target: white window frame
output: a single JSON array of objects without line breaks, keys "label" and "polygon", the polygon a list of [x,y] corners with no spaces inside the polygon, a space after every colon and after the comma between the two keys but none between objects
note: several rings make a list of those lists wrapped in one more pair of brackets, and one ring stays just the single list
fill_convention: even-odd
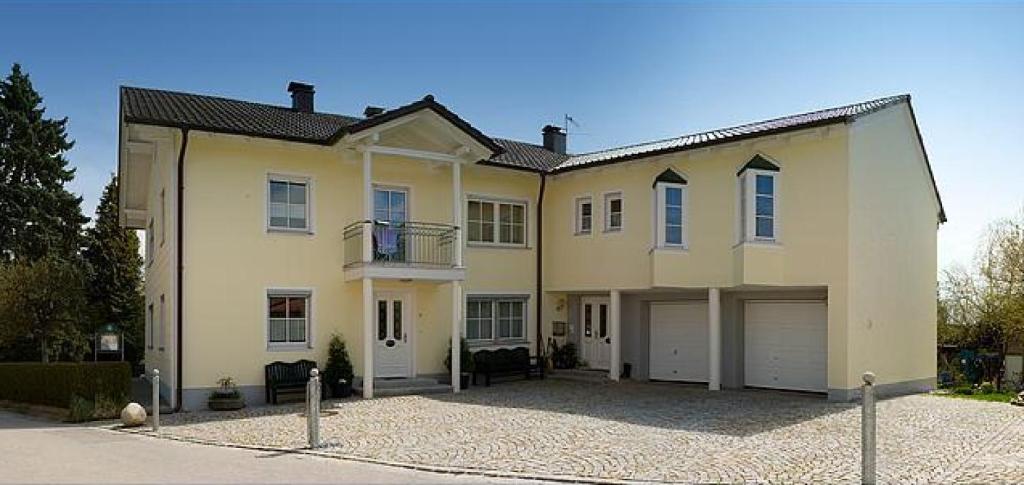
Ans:
[{"label": "white window frame", "polygon": [[159,315],[159,324],[156,335],[159,351],[165,351],[165,336],[164,336],[166,321],[166,313],[165,294],[160,294]]},{"label": "white window frame", "polygon": [[[268,173],[265,182],[265,201],[264,208],[265,212],[264,223],[266,232],[308,234],[314,234],[314,186],[312,177],[304,175],[273,173]],[[271,225],[271,202],[270,185],[274,182],[293,184],[304,184],[306,189],[305,212],[306,227],[302,228],[298,228],[284,227]]]},{"label": "white window frame", "polygon": [[[740,243],[747,243],[752,242],[757,243],[777,244],[781,241],[780,206],[780,197],[781,175],[779,171],[752,169],[747,169],[740,175],[738,183],[739,205],[742,211],[738,224],[740,229]],[[772,207],[772,237],[756,236],[756,184],[757,176],[767,176],[772,178],[773,182]]]},{"label": "white window frame", "polygon": [[154,310],[154,306],[151,302],[147,304],[146,337],[146,345],[149,350],[154,350],[155,331]]},{"label": "white window frame", "polygon": [[[314,335],[315,307],[314,292],[312,288],[267,288],[264,293],[262,302],[264,315],[263,337],[267,351],[301,351],[314,348]],[[270,301],[271,297],[300,297],[306,299],[305,336],[305,341],[297,342],[270,342]]]},{"label": "white window frame", "polygon": [[[520,294],[513,293],[507,294],[482,294],[467,294],[464,303],[463,334],[471,346],[485,346],[500,345],[523,344],[528,342],[530,321],[529,308],[529,294],[524,293]],[[478,338],[470,339],[468,335],[469,307],[470,302],[485,302],[490,304],[491,312],[490,320],[491,338],[480,339]],[[500,303],[522,303],[522,313],[521,336],[511,337],[498,337],[499,321],[499,307]]]},{"label": "white window frame", "polygon": [[147,266],[150,267],[155,259],[155,245],[154,222],[154,218],[150,217],[147,227],[146,234],[146,252]]},{"label": "white window frame", "polygon": [[[688,188],[686,184],[682,184],[665,182],[660,182],[655,185],[656,237],[656,247],[666,249],[688,249],[689,217]],[[666,220],[666,189],[679,189],[681,193],[681,239],[680,243],[671,243],[667,242]]]},{"label": "white window frame", "polygon": [[159,196],[160,200],[160,211],[161,225],[160,223],[161,239],[160,246],[163,247],[165,243],[166,239],[166,220],[167,216],[166,207],[166,190],[162,189]]},{"label": "white window frame", "polygon": [[[623,193],[621,190],[617,190],[603,193],[603,209],[604,233],[612,233],[621,232],[624,228],[624,211],[625,207]],[[620,204],[619,215],[619,226],[612,226],[611,221],[612,213],[611,208],[611,204],[613,200],[618,200]]]},{"label": "white window frame", "polygon": [[[593,197],[588,194],[575,197],[573,201],[573,210],[574,214],[573,223],[573,230],[575,235],[580,236],[592,235],[594,228],[594,210]],[[583,208],[584,204],[590,204],[589,227],[585,229],[583,227]]]},{"label": "white window frame", "polygon": [[[529,230],[529,201],[518,199],[510,199],[478,195],[468,195],[465,201],[465,218],[464,222],[466,245],[471,246],[501,247],[524,248],[528,246]],[[469,234],[470,212],[469,207],[470,203],[491,204],[493,208],[492,213],[492,235],[493,241],[474,241],[470,239]],[[501,242],[500,237],[501,233],[500,210],[500,205],[521,206],[523,210],[523,230],[522,243],[506,242]]]}]

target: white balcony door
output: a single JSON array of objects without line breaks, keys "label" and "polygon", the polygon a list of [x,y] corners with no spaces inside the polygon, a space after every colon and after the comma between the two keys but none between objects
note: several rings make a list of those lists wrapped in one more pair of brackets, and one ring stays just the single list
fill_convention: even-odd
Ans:
[{"label": "white balcony door", "polygon": [[587,362],[588,368],[606,370],[610,367],[611,341],[610,328],[609,299],[605,297],[586,297],[582,299],[581,318],[582,322],[581,347],[583,360]]},{"label": "white balcony door", "polygon": [[408,190],[403,188],[383,187],[374,187],[374,261],[406,262],[410,250],[406,231],[402,226],[408,219]]},{"label": "white balcony door", "polygon": [[401,378],[413,376],[412,361],[412,341],[414,320],[413,311],[410,305],[411,299],[408,293],[400,292],[376,292],[375,297],[375,314],[374,375],[378,378]]}]

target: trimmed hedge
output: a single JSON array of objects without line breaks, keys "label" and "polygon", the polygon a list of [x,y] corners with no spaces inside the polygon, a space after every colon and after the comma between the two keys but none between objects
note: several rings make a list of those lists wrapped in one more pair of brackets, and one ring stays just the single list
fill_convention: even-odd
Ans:
[{"label": "trimmed hedge", "polygon": [[128,362],[91,362],[87,363],[0,363],[0,399],[24,403],[37,404],[69,409],[69,419],[75,421],[116,417],[128,400],[131,392],[131,368]]}]

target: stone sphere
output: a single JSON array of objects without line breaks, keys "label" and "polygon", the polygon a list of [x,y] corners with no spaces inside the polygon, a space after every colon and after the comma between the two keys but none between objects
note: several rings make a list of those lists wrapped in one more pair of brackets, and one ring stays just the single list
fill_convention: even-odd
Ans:
[{"label": "stone sphere", "polygon": [[147,419],[147,414],[143,406],[135,402],[127,404],[121,413],[121,420],[123,425],[127,427],[133,427],[143,425]]}]

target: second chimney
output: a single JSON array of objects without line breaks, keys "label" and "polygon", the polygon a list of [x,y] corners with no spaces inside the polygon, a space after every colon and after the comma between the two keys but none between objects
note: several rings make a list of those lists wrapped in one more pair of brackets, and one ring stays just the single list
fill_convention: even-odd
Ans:
[{"label": "second chimney", "polygon": [[542,128],[543,140],[543,146],[547,150],[562,154],[566,154],[566,135],[562,128],[551,125],[547,125]]},{"label": "second chimney", "polygon": [[287,90],[291,93],[292,103],[292,109],[296,111],[311,113],[314,111],[314,85],[293,81],[289,83]]}]

